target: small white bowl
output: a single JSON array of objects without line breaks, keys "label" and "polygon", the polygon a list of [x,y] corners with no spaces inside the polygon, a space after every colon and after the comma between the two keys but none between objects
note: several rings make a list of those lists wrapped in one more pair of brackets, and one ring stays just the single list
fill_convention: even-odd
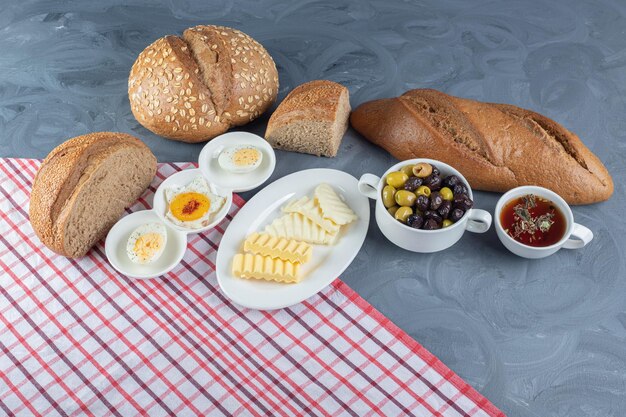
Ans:
[{"label": "small white bowl", "polygon": [[167,236],[166,246],[161,256],[152,263],[140,265],[131,261],[126,251],[128,239],[133,231],[141,225],[153,222],[161,222],[161,220],[153,210],[142,210],[121,218],[108,233],[105,243],[105,253],[112,266],[119,272],[130,277],[144,279],[158,277],[172,270],[182,259],[185,253],[187,245],[186,234],[175,230],[166,224]]},{"label": "small white bowl", "polygon": [[186,234],[190,234],[201,233],[214,227],[222,221],[228,213],[232,203],[232,192],[213,183],[210,178],[205,178],[212,192],[217,195],[226,198],[220,210],[213,214],[213,219],[211,223],[204,227],[196,229],[192,229],[179,226],[170,221],[166,216],[168,206],[165,194],[165,189],[172,187],[179,187],[184,186],[190,183],[195,179],[204,176],[199,169],[187,169],[179,172],[170,176],[159,185],[154,195],[153,204],[153,209],[159,217],[161,221],[171,228]]},{"label": "small white bowl", "polygon": [[[546,188],[535,186],[522,186],[513,189],[507,192],[498,200],[494,214],[496,218],[495,223],[496,232],[503,245],[511,252],[521,257],[532,259],[544,258],[553,254],[562,248],[571,249],[578,249],[587,245],[593,238],[593,232],[585,226],[575,223],[572,211],[568,204],[556,193]],[[533,194],[551,201],[561,212],[564,216],[567,224],[565,233],[561,239],[556,243],[550,246],[538,247],[529,246],[519,242],[514,239],[506,233],[501,223],[501,213],[504,206],[512,200],[528,194]]]},{"label": "small white bowl", "polygon": [[485,233],[489,228],[492,221],[491,214],[485,210],[477,209],[469,209],[460,220],[448,227],[434,230],[425,230],[412,228],[400,222],[390,215],[382,201],[382,190],[386,184],[385,179],[389,173],[400,170],[403,166],[424,162],[434,165],[439,169],[443,177],[456,174],[468,188],[468,195],[473,201],[473,194],[468,182],[457,170],[442,162],[435,160],[421,158],[402,161],[388,169],[380,178],[371,174],[365,174],[360,178],[358,186],[361,193],[370,198],[376,200],[375,211],[375,218],[381,232],[394,244],[404,249],[415,252],[426,253],[441,251],[455,244],[462,236],[466,230],[476,233]]},{"label": "small white bowl", "polygon": [[[213,139],[204,146],[199,156],[198,160],[199,168],[206,179],[211,183],[216,184],[223,188],[236,192],[244,192],[256,188],[268,180],[275,168],[276,161],[275,152],[269,143],[263,138],[257,135],[246,132],[229,132]],[[222,168],[219,163],[218,159],[221,152],[230,146],[251,145],[259,149],[262,153],[262,162],[257,168],[249,172],[243,173],[233,173]]]}]

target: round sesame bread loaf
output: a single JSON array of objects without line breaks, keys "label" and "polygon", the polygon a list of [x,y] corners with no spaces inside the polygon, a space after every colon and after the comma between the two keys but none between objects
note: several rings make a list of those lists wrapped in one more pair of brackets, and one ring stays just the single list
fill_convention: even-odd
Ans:
[{"label": "round sesame bread loaf", "polygon": [[125,208],[134,203],[150,184],[156,172],[156,158],[145,144],[131,135],[121,133],[99,132],[76,137],[65,142],[53,150],[43,162],[35,178],[31,192],[29,212],[31,225],[43,244],[55,252],[68,257],[81,257],[104,236],[123,213]]},{"label": "round sesame bread loaf", "polygon": [[198,142],[205,141],[225,132],[231,127],[245,124],[255,119],[268,109],[276,99],[278,88],[278,76],[275,64],[263,46],[241,31],[221,26],[197,26],[184,31],[183,36],[166,36],[149,45],[138,57],[131,70],[129,81],[129,96],[132,112],[139,123],[156,134],[172,139],[188,142]]}]

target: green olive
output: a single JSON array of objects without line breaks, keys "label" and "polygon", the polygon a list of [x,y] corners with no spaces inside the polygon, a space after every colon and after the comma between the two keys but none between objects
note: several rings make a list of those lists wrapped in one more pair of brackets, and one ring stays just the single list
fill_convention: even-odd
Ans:
[{"label": "green olive", "polygon": [[395,219],[401,221],[402,223],[406,223],[407,218],[412,214],[413,214],[413,210],[409,207],[404,206],[399,208],[398,209],[395,214]]},{"label": "green olive", "polygon": [[429,187],[425,186],[419,186],[415,192],[416,196],[423,195],[424,195],[427,197],[429,197],[431,193],[431,191]]},{"label": "green olive", "polygon": [[442,187],[439,192],[441,196],[443,199],[444,200],[452,201],[453,199],[453,192],[450,188],[446,187]]},{"label": "green olive", "polygon": [[394,218],[397,211],[400,207],[396,205],[391,207],[387,210]]},{"label": "green olive", "polygon": [[445,228],[450,226],[454,223],[450,220],[448,219],[444,219],[446,220],[443,220],[442,224],[442,228]]},{"label": "green olive", "polygon": [[405,173],[408,177],[413,176],[413,169],[414,165],[407,165],[402,168],[401,167],[401,172]]},{"label": "green olive", "polygon": [[408,177],[404,172],[399,171],[395,171],[388,174],[386,180],[387,184],[397,189],[399,189],[403,187]]},{"label": "green olive", "polygon": [[415,194],[413,192],[405,190],[400,190],[396,192],[395,197],[395,201],[398,205],[410,207],[414,204],[417,198]]},{"label": "green olive", "polygon": [[391,207],[395,205],[395,201],[394,196],[396,194],[396,190],[393,186],[389,185],[388,185],[383,188],[382,195],[382,201],[385,207],[387,208]]},{"label": "green olive", "polygon": [[413,174],[419,178],[424,178],[428,177],[432,172],[433,170],[432,165],[422,162],[417,164],[413,167]]}]

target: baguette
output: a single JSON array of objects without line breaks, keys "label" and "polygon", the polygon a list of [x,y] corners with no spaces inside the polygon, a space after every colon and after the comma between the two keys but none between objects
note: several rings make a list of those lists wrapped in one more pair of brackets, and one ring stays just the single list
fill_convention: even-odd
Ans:
[{"label": "baguette", "polygon": [[184,31],[182,37],[166,36],[157,40],[142,51],[131,68],[128,84],[128,93],[132,112],[139,123],[151,131],[166,138],[187,142],[198,142],[205,141],[225,132],[231,127],[245,124],[255,119],[268,109],[276,99],[278,88],[278,75],[274,61],[263,47],[249,36],[238,30],[220,26],[197,26]]},{"label": "baguette", "polygon": [[422,157],[440,160],[458,169],[475,189],[502,192],[523,185],[536,185],[548,188],[559,194],[570,204],[587,204],[606,200],[613,194],[613,181],[604,165],[581,141],[576,135],[552,120],[535,112],[510,105],[489,103],[454,97],[431,89],[418,89],[409,91],[397,98],[376,100],[362,104],[350,116],[351,125],[368,140],[386,150],[400,160]]},{"label": "baguette", "polygon": [[134,203],[148,186],[156,173],[156,159],[148,147],[135,137],[121,133],[99,132],[76,137],[65,142],[53,150],[43,162],[34,180],[30,198],[29,216],[33,229],[44,245],[60,255],[74,258],[84,256],[92,246],[102,239],[123,213],[124,209]]},{"label": "baguette", "polygon": [[268,123],[265,137],[274,148],[322,156],[332,157],[336,156],[344,134],[347,129],[350,110],[349,93],[347,88],[335,82],[324,80],[314,80],[301,85],[290,92],[272,115]]}]

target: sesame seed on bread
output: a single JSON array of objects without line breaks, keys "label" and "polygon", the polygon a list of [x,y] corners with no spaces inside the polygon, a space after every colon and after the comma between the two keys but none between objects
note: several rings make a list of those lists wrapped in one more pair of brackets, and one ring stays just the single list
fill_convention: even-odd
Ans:
[{"label": "sesame seed on bread", "polygon": [[172,139],[189,142],[206,141],[226,131],[231,127],[245,124],[257,118],[272,105],[276,98],[278,87],[278,74],[273,60],[264,48],[249,36],[238,30],[220,26],[198,26],[186,30],[182,37],[168,36],[158,39],[141,53],[132,67],[129,79],[129,97],[133,114],[142,125],[156,134]]},{"label": "sesame seed on bread", "polygon": [[43,244],[55,252],[68,257],[81,257],[104,236],[122,214],[125,207],[130,206],[149,185],[156,171],[156,159],[148,147],[135,137],[124,133],[96,132],[71,139],[56,147],[44,160],[34,180],[30,198],[29,214],[31,225]]}]

